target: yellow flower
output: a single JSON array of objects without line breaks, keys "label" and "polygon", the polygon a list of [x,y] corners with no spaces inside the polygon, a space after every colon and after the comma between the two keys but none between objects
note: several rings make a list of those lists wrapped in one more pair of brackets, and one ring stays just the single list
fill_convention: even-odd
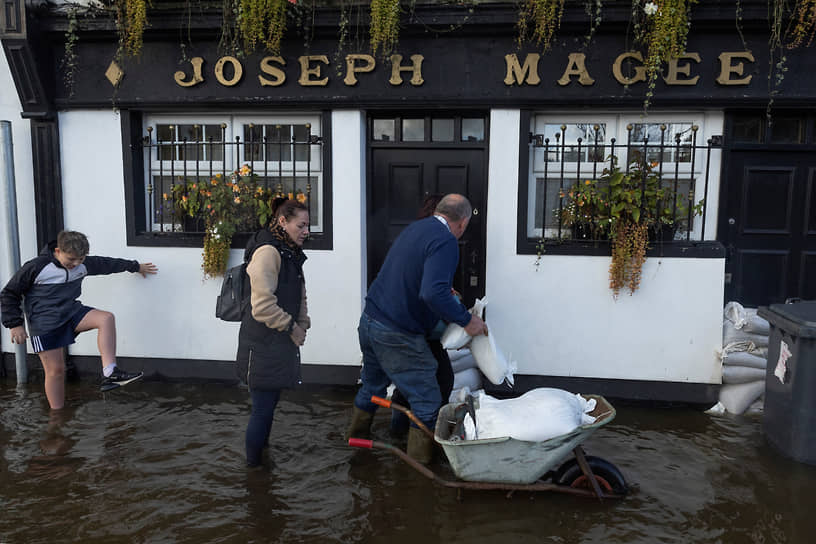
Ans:
[{"label": "yellow flower", "polygon": [[299,193],[297,196],[297,200],[302,203],[305,203],[307,199],[306,195],[302,193]]},{"label": "yellow flower", "polygon": [[182,200],[183,202],[187,202],[188,198],[187,196],[182,196]]},{"label": "yellow flower", "polygon": [[590,185],[591,183],[591,181],[589,180],[585,180],[585,185]]},{"label": "yellow flower", "polygon": [[238,204],[240,203],[240,197],[236,197],[234,200],[235,203]]},{"label": "yellow flower", "polygon": [[163,198],[164,200],[168,200],[168,196],[167,193],[163,193]]}]

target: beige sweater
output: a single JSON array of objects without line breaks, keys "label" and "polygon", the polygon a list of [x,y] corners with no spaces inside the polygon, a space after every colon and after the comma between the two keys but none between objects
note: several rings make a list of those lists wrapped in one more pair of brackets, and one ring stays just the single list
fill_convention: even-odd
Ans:
[{"label": "beige sweater", "polygon": [[281,262],[280,252],[273,245],[264,245],[256,249],[246,269],[251,284],[251,305],[253,318],[270,328],[282,331],[287,330],[292,319],[296,319],[296,323],[305,330],[310,328],[310,319],[308,315],[305,280],[302,284],[302,299],[298,316],[292,316],[284,311],[277,303],[276,292]]}]

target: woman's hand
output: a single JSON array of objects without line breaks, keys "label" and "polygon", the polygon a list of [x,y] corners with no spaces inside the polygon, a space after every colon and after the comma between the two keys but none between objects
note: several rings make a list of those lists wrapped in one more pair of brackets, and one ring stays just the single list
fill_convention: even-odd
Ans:
[{"label": "woman's hand", "polygon": [[21,325],[10,329],[11,342],[15,344],[24,344],[28,336],[25,330],[24,326]]},{"label": "woman's hand", "polygon": [[306,334],[306,330],[301,327],[296,323],[291,330],[290,337],[294,344],[298,346],[302,346],[305,342]]}]

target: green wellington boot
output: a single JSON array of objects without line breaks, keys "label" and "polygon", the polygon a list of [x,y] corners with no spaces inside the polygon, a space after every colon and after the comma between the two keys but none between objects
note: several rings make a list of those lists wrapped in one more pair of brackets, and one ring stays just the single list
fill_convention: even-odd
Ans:
[{"label": "green wellington boot", "polygon": [[347,430],[343,438],[347,441],[351,438],[358,438],[369,439],[371,435],[370,429],[373,421],[374,414],[361,409],[356,406],[353,406],[351,421]]},{"label": "green wellington boot", "polygon": [[429,436],[423,431],[416,427],[410,427],[408,435],[407,446],[407,454],[414,459],[419,462],[426,465],[430,463],[433,457],[435,442],[433,438]]}]

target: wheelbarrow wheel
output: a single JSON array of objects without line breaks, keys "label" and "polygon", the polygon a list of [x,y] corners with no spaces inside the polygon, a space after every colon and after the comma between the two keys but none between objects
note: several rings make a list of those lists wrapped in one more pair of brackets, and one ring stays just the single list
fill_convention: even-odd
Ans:
[{"label": "wheelbarrow wheel", "polygon": [[[595,476],[596,480],[603,491],[622,495],[627,493],[628,487],[620,470],[613,464],[601,458],[592,456],[586,456],[586,460]],[[592,488],[591,483],[583,473],[576,459],[573,458],[562,465],[556,472],[553,478],[554,483],[575,488]]]}]

